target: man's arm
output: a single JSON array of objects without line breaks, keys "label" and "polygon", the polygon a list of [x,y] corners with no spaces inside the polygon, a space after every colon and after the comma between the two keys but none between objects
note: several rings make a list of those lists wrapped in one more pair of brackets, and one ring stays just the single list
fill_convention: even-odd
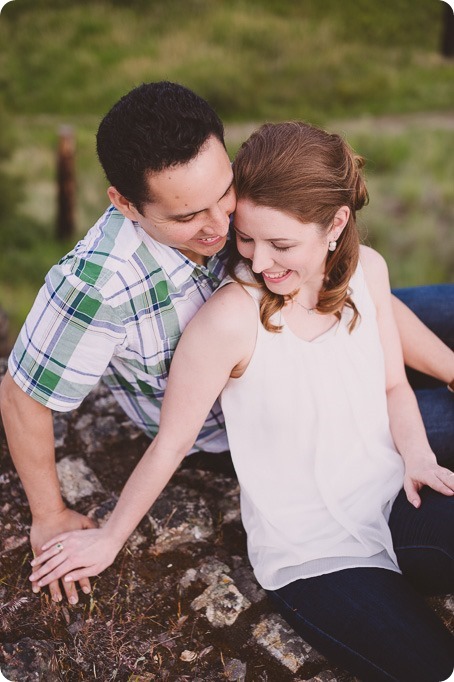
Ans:
[{"label": "man's arm", "polygon": [[447,384],[452,384],[454,380],[454,352],[446,345],[401,301],[393,294],[392,299],[393,310],[401,341],[405,364],[412,368],[436,378]]},{"label": "man's arm", "polygon": [[[22,391],[7,372],[0,387],[0,403],[2,418],[8,442],[10,453],[28,499],[32,516],[32,524],[30,537],[33,553],[39,555],[44,544],[57,533],[66,530],[87,528],[95,526],[91,520],[67,508],[62,498],[56,469],[52,412]],[[64,583],[66,594],[71,603],[76,603],[78,599],[74,583]],[[60,601],[62,597],[59,581],[55,581],[49,585],[53,601]],[[86,579],[79,582],[84,591],[90,591],[90,582]],[[33,591],[38,592],[40,588],[36,583],[32,583]]]}]

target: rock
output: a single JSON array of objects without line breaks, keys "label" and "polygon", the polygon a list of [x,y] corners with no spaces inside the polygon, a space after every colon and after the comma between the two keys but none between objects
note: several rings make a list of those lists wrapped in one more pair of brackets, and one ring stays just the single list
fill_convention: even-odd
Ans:
[{"label": "rock", "polygon": [[[97,523],[98,527],[103,527],[107,522],[111,515],[116,505],[118,498],[113,495],[111,497],[105,500],[99,505],[93,508],[88,512],[87,516]],[[140,546],[146,543],[150,544],[150,538],[145,537],[137,528],[129,537],[126,543],[126,546],[129,550],[134,551],[138,550]]]},{"label": "rock", "polygon": [[240,489],[238,484],[236,484],[233,489],[227,492],[219,501],[219,509],[222,516],[222,524],[228,524],[234,522],[241,522],[240,499]]},{"label": "rock", "polygon": [[25,638],[13,644],[7,643],[0,645],[0,651],[5,662],[2,666],[2,674],[9,680],[16,682],[39,682],[44,679],[47,682],[60,682],[61,678],[58,672],[58,663],[53,644],[47,641],[34,640],[29,638]]},{"label": "rock", "polygon": [[234,584],[232,579],[225,575],[221,575],[218,583],[214,585],[210,585],[204,592],[191,603],[191,607],[195,610],[205,609],[205,614],[209,622],[215,627],[222,627],[226,625],[232,625],[236,620],[241,612],[249,608],[250,602],[242,595]]},{"label": "rock", "polygon": [[180,661],[181,660],[185,662],[190,662],[194,661],[197,657],[197,653],[195,651],[185,650],[181,653],[180,657]]},{"label": "rock", "polygon": [[160,554],[170,551],[186,543],[202,542],[212,537],[214,533],[213,521],[209,510],[204,499],[193,489],[177,485],[169,484],[161,494],[148,515],[149,520],[155,535],[154,545],[150,549],[150,554]]},{"label": "rock", "polygon": [[266,599],[266,592],[260,587],[255,578],[252,568],[249,566],[241,566],[233,570],[232,577],[239,589],[253,604],[258,603]]},{"label": "rock", "polygon": [[251,604],[248,599],[241,594],[231,578],[227,574],[231,569],[216,559],[208,558],[195,573],[190,568],[179,583],[183,585],[194,580],[201,579],[208,585],[207,589],[191,602],[191,608],[198,611],[205,608],[205,614],[209,622],[215,627],[223,627],[234,623],[242,611],[249,608]]},{"label": "rock", "polygon": [[323,658],[308,644],[300,637],[295,632],[281,617],[276,614],[265,617],[253,628],[253,636],[257,643],[276,659],[294,673],[306,662],[322,662]]},{"label": "rock", "polygon": [[3,542],[3,546],[1,548],[1,554],[10,552],[28,543],[28,536],[11,536],[6,538]]},{"label": "rock", "polygon": [[244,682],[246,678],[247,665],[241,661],[237,659],[228,659],[225,664],[225,673],[226,679],[232,682]]},{"label": "rock", "polygon": [[189,587],[190,583],[200,580],[204,582],[208,585],[215,585],[220,579],[223,574],[230,573],[231,569],[225,564],[214,557],[207,557],[197,569],[193,568],[188,569],[180,580],[180,585],[185,588]]},{"label": "rock", "polygon": [[222,579],[225,574],[230,572],[230,568],[224,563],[213,557],[208,557],[201,565],[198,570],[198,576],[208,585],[214,585]]},{"label": "rock", "polygon": [[54,418],[54,437],[55,447],[57,451],[63,452],[67,442],[69,419],[68,413],[62,413]]},{"label": "rock", "polygon": [[[103,416],[98,416],[96,412],[96,417],[91,414],[84,414],[76,423],[74,427],[82,444],[84,451],[88,456],[98,452],[106,452],[106,446],[114,443],[119,440],[120,423],[113,415]],[[95,439],[92,434],[96,434]]]},{"label": "rock", "polygon": [[88,467],[83,459],[67,457],[57,462],[57,470],[63,496],[65,497],[69,504],[73,505],[82,498],[90,496],[97,492],[104,492],[103,487],[92,470]]},{"label": "rock", "polygon": [[209,557],[196,569],[192,568],[188,569],[180,580],[180,585],[186,589],[190,584],[199,580],[205,582],[208,586],[206,590],[192,601],[191,607],[197,611],[205,608],[205,614],[210,623],[215,627],[222,627],[233,624],[241,613],[250,607],[251,603],[238,589],[231,578],[227,574],[231,572],[229,567],[214,557]]}]

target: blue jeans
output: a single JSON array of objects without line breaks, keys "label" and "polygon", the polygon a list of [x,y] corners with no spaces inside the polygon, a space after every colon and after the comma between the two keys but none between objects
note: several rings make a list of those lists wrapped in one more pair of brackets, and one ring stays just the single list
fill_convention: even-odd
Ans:
[{"label": "blue jeans", "polygon": [[421,490],[422,505],[416,510],[407,500],[402,490],[393,506],[389,523],[402,575],[389,570],[376,568],[354,568],[296,581],[268,594],[279,612],[300,635],[333,663],[347,670],[366,682],[437,682],[448,679],[454,669],[454,638],[426,603],[421,593],[430,594],[454,592],[454,497],[447,497],[427,488]]},{"label": "blue jeans", "polygon": [[[407,374],[416,395],[431,447],[445,466],[454,467],[454,395],[448,391],[445,385],[437,380],[408,368]],[[436,334],[451,348],[454,349],[454,285],[447,284],[397,289],[392,292],[401,300]]]},{"label": "blue jeans", "polygon": [[277,609],[298,634],[326,657],[330,663],[350,672],[365,682],[438,682],[448,679],[454,668],[454,639],[435,614],[403,576],[393,571],[376,568],[356,568],[296,581],[268,594]]},{"label": "blue jeans", "polygon": [[[454,497],[447,497],[427,488],[421,490],[422,506],[417,510],[408,502],[402,489],[394,503],[389,522],[396,553],[402,573],[376,568],[355,568],[297,581],[268,593],[276,608],[301,636],[334,663],[356,675],[365,682],[439,682],[451,676],[454,666],[454,638],[426,603],[421,593],[434,594],[454,591]],[[410,379],[415,389],[430,441],[440,463],[453,469],[454,429],[454,396],[439,382],[410,371]],[[402,300],[450,347],[454,348],[454,284],[398,290],[393,292]]]}]

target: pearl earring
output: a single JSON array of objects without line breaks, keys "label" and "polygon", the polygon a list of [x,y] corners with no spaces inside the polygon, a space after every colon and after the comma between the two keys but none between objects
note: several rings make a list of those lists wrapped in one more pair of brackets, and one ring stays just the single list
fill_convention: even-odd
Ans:
[{"label": "pearl earring", "polygon": [[335,240],[331,240],[333,241],[329,241],[328,248],[328,250],[332,252],[335,251],[335,250],[337,246],[337,241]]}]

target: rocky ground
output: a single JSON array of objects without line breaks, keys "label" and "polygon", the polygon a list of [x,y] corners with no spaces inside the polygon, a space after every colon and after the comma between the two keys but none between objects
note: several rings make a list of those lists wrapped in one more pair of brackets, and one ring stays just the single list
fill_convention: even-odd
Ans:
[{"label": "rocky ground", "polygon": [[[350,676],[332,666],[298,636],[270,608],[250,569],[239,512],[238,484],[229,460],[214,456],[188,458],[110,568],[95,580],[92,595],[81,595],[79,605],[52,604],[46,592],[34,596],[28,582],[30,554],[28,536],[30,519],[25,496],[8,454],[5,439],[1,431],[0,507],[2,522],[0,533],[1,574],[0,579],[0,669],[6,679],[16,682],[73,682],[98,680],[105,682],[193,681],[270,682],[354,682]],[[104,387],[98,387],[75,413],[55,415],[58,470],[64,495],[71,506],[96,518],[101,525],[106,520],[128,475],[148,443],[116,406]],[[454,628],[454,596],[430,602],[450,626]],[[0,377],[6,367],[0,361]]]}]

